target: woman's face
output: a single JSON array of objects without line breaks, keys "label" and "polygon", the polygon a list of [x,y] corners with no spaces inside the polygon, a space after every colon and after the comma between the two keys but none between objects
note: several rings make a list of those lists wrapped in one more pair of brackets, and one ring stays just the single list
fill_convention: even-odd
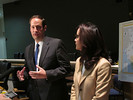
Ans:
[{"label": "woman's face", "polygon": [[76,49],[77,50],[81,51],[82,49],[82,48],[79,35],[80,31],[80,29],[78,29],[76,35],[75,41]]}]

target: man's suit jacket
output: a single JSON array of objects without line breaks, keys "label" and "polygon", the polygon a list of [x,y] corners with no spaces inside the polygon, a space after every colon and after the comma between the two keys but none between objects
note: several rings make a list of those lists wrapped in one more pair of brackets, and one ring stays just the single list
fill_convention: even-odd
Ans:
[{"label": "man's suit jacket", "polygon": [[68,93],[67,92],[67,88],[65,80],[66,73],[67,75],[70,70],[70,61],[69,61],[67,53],[63,43],[60,39],[51,38],[46,36],[44,38],[42,50],[39,62],[39,66],[41,66],[46,71],[47,79],[39,79],[35,80],[31,79],[32,78],[28,76],[28,72],[30,71],[34,71],[35,69],[34,52],[34,43],[26,47],[25,54],[25,63],[27,74],[25,72],[25,77],[28,81],[29,82],[28,87],[28,91],[30,99],[31,100],[39,100],[40,97],[40,100],[67,100]]},{"label": "man's suit jacket", "polygon": [[75,71],[74,76],[74,84],[72,85],[71,92],[71,100],[80,100],[79,97],[80,94],[81,100],[108,100],[108,97],[111,84],[111,66],[109,62],[104,58],[101,58],[98,63],[98,64],[94,66],[90,69],[89,70],[85,70],[84,74],[82,76],[81,73],[81,69],[82,71],[81,66],[83,65],[80,65],[80,63],[79,59],[80,59],[79,57],[76,61]]}]

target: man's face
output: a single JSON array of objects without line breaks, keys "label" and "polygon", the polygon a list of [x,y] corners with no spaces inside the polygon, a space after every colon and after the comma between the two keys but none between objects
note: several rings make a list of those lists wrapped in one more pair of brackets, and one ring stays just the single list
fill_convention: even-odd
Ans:
[{"label": "man's face", "polygon": [[42,40],[43,40],[45,29],[46,31],[46,28],[42,26],[42,20],[38,18],[33,18],[30,23],[30,31],[32,36],[34,40],[38,42]]}]

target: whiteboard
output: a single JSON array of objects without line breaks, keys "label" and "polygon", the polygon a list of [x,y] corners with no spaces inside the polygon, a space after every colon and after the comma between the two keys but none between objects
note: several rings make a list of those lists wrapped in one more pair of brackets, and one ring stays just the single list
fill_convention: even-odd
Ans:
[{"label": "whiteboard", "polygon": [[119,23],[119,65],[118,72],[119,80],[129,82],[133,82],[133,20],[129,21]]}]

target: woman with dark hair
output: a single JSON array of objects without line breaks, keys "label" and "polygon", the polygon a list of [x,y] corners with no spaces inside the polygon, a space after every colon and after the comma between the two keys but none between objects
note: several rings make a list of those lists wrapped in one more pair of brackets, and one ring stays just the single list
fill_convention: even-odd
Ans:
[{"label": "woman with dark hair", "polygon": [[112,71],[111,70],[111,66],[107,59],[108,55],[105,47],[104,42],[102,35],[97,26],[92,23],[88,22],[89,23],[84,23],[79,25],[77,30],[76,39],[75,37],[76,50],[79,50],[81,54],[81,58],[80,56],[76,61],[74,76],[74,82],[71,89],[71,100],[108,100],[109,91],[111,86],[111,75]]}]

